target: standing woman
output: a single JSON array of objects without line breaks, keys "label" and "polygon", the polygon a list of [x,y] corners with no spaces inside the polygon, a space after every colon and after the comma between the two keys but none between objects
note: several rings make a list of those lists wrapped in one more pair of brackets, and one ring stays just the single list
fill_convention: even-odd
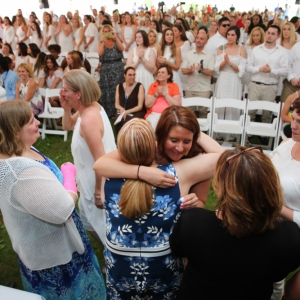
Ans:
[{"label": "standing woman", "polygon": [[136,71],[136,81],[142,83],[145,89],[146,94],[150,86],[154,81],[153,73],[155,72],[156,68],[156,57],[155,53],[149,46],[149,41],[147,33],[143,30],[139,30],[136,34],[136,45],[138,45],[129,51],[126,67],[132,66]]},{"label": "standing woman", "polygon": [[115,31],[119,38],[120,40],[121,38],[121,32],[122,32],[119,22],[120,24],[120,17],[118,11],[114,11],[113,13],[112,20],[112,25]]},{"label": "standing woman", "polygon": [[[248,43],[245,45],[245,49],[247,54],[247,58],[249,57],[254,47],[255,47],[264,43],[265,39],[265,34],[264,30],[260,27],[254,27],[250,34]],[[246,72],[245,73],[243,77],[243,84],[248,85],[250,84],[252,73]]]},{"label": "standing woman", "polygon": [[47,50],[49,45],[56,44],[56,41],[54,33],[55,29],[53,25],[52,24],[52,18],[51,14],[47,13],[46,13],[44,17],[45,21],[45,34],[44,45]]},{"label": "standing woman", "polygon": [[38,23],[34,21],[28,26],[28,30],[27,35],[30,39],[30,43],[35,44],[37,45],[39,49],[43,50],[42,48],[44,40],[42,33],[42,32]]},{"label": "standing woman", "polygon": [[251,23],[250,19],[246,19],[244,25],[244,27],[240,29],[241,31],[240,45],[241,43],[243,46],[246,45],[247,41],[249,37],[249,28]]},{"label": "standing woman", "polygon": [[77,199],[77,192],[75,180],[76,171],[73,165],[69,163],[62,165],[62,173],[54,162],[32,146],[40,136],[38,129],[40,122],[35,119],[30,107],[25,101],[7,101],[0,104],[0,167],[1,171],[0,208],[3,215],[3,219],[14,249],[17,254],[23,286],[25,291],[40,295],[45,299],[68,300],[82,299],[105,300],[105,288],[99,264],[75,207]]},{"label": "standing woman", "polygon": [[[64,130],[73,130],[71,149],[77,172],[76,179],[80,192],[79,206],[81,219],[86,230],[90,231],[93,237],[105,244],[105,212],[102,208],[101,203],[102,184],[101,177],[96,175],[92,168],[95,161],[103,155],[116,149],[113,132],[108,118],[103,108],[97,102],[101,95],[101,93],[98,85],[91,75],[84,71],[78,70],[73,70],[63,75],[63,86],[60,97],[61,105],[64,109],[63,122],[62,120]],[[76,114],[71,113],[72,108],[76,109]]]},{"label": "standing woman", "polygon": [[61,51],[64,52],[68,52],[73,50],[73,43],[72,45],[73,37],[72,27],[69,23],[66,17],[67,16],[61,15],[59,19],[59,22],[54,34],[56,36],[57,36],[58,43],[61,47]]},{"label": "standing woman", "polygon": [[97,52],[98,40],[99,42],[98,35],[98,30],[95,24],[95,23],[92,22],[92,17],[89,15],[84,15],[84,22],[86,26],[84,33],[85,38],[85,42],[84,49],[88,52]]},{"label": "standing woman", "polygon": [[205,26],[209,31],[210,25],[210,23],[208,15],[205,13],[202,15],[202,19],[201,22],[197,25],[200,27]]},{"label": "standing woman", "polygon": [[155,53],[155,60],[157,57],[157,52],[159,44],[158,42],[159,38],[158,34],[155,29],[150,29],[148,34],[149,44],[149,48],[153,49],[153,50]]},{"label": "standing woman", "polygon": [[174,39],[174,34],[171,28],[167,28],[163,31],[163,35],[161,44],[157,52],[158,57],[157,58],[157,66],[158,68],[163,64],[169,65],[172,70],[173,74],[173,80],[178,86],[180,90],[180,94],[183,95],[182,88],[181,80],[178,71],[180,67],[181,63],[181,52],[180,48],[175,46]]},{"label": "standing woman", "polygon": [[121,40],[123,44],[124,48],[124,50],[123,54],[125,59],[127,59],[129,52],[135,45],[134,43],[135,41],[135,35],[137,31],[137,28],[133,21],[133,20],[132,16],[128,13],[125,13],[125,26],[122,27],[122,36]]},{"label": "standing woman", "polygon": [[72,22],[74,32],[73,39],[73,44],[74,50],[82,52],[84,52],[84,30],[80,25],[79,19],[73,17]]},{"label": "standing woman", "polygon": [[4,42],[10,44],[12,49],[15,50],[16,50],[15,33],[15,29],[12,22],[11,21],[8,17],[4,17],[4,22],[5,26],[4,31]]},{"label": "standing woman", "polygon": [[29,45],[28,43],[27,52],[29,56],[28,59],[29,66],[30,64],[31,69],[33,69],[33,67],[36,61],[38,54],[41,52],[39,48],[36,44],[32,43],[30,43]]},{"label": "standing woman", "polygon": [[151,27],[151,19],[147,14],[145,17],[144,23],[145,22],[144,26],[142,26],[138,29],[140,30],[144,30],[148,35],[148,33]]},{"label": "standing woman", "polygon": [[296,42],[297,44],[297,37],[294,24],[290,22],[287,22],[282,28],[281,32],[280,41],[280,45],[286,49],[289,50],[293,47]]},{"label": "standing woman", "polygon": [[[231,26],[227,31],[226,35],[228,43],[219,47],[216,60],[215,67],[215,71],[219,73],[219,76],[216,85],[215,94],[216,98],[221,99],[219,98],[241,99],[242,95],[242,83],[241,79],[245,71],[246,59],[246,52],[244,47],[238,45],[239,40],[240,36],[240,30],[238,26]],[[226,114],[225,113],[225,109],[223,108],[217,110],[219,119],[238,120],[240,117],[240,111],[236,109],[230,108],[226,108]]]},{"label": "standing woman", "polygon": [[104,108],[109,118],[114,117],[116,113],[114,102],[115,98],[115,94],[116,86],[120,83],[124,81],[124,79],[122,75],[124,67],[122,60],[122,56],[123,46],[121,42],[113,28],[109,25],[103,25],[102,30],[102,39],[98,46],[98,53],[100,57],[101,66],[100,73],[100,85],[102,94],[101,96],[100,103]]},{"label": "standing woman", "polygon": [[[177,48],[178,47],[179,47],[181,52],[181,63],[182,63],[187,52],[190,51],[191,47],[190,41],[187,38],[185,30],[181,24],[175,23],[172,28],[174,35],[174,42]],[[181,69],[181,67],[178,71],[181,80],[182,86],[183,91],[185,91],[187,76],[182,74]]]},{"label": "standing woman", "polygon": [[144,103],[145,95],[145,91],[143,85],[139,82],[137,82],[135,77],[136,73],[135,69],[132,67],[127,67],[124,72],[125,82],[118,85],[116,89],[115,108],[119,110],[120,114],[124,114],[122,119],[119,123],[115,125],[116,131],[116,135],[125,123],[129,121],[133,118],[143,118],[146,113],[146,109]]},{"label": "standing woman", "polygon": [[158,36],[157,43],[160,44],[162,36],[162,32],[161,27],[158,21],[156,20],[152,20],[150,24],[150,28],[156,31]]},{"label": "standing woman", "polygon": [[30,41],[27,35],[28,31],[28,27],[25,20],[23,16],[19,15],[16,18],[16,20],[18,27],[16,31],[16,35],[18,40],[18,43],[24,42],[27,45]]},{"label": "standing woman", "polygon": [[211,21],[209,30],[208,31],[209,38],[210,38],[216,34],[217,32],[217,28],[218,26],[216,21]]},{"label": "standing woman", "polygon": [[18,67],[16,71],[21,81],[17,82],[16,87],[16,99],[19,100],[23,100],[29,102],[34,115],[37,116],[42,113],[43,113],[44,109],[44,107],[42,99],[40,94],[39,93],[39,88],[33,77],[34,77],[32,69],[29,65],[25,63],[21,63]]}]

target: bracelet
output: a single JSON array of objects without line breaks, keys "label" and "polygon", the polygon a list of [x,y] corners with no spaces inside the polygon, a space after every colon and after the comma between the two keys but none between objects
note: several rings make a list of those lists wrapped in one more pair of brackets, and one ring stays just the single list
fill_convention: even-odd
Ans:
[{"label": "bracelet", "polygon": [[100,199],[101,201],[101,194],[94,194],[94,198],[96,199]]},{"label": "bracelet", "polygon": [[153,96],[156,98],[159,96],[155,93]]},{"label": "bracelet", "polygon": [[140,179],[139,174],[140,166],[142,165],[138,165],[137,172],[137,179],[139,180]]},{"label": "bracelet", "polygon": [[232,69],[234,65],[231,63],[230,66]]}]

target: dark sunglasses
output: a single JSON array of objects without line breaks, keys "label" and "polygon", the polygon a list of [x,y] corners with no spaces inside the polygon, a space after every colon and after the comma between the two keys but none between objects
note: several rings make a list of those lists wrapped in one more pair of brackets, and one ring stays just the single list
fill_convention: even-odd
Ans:
[{"label": "dark sunglasses", "polygon": [[230,27],[230,24],[222,24],[221,26],[225,28],[226,27]]},{"label": "dark sunglasses", "polygon": [[255,150],[259,150],[262,154],[263,152],[262,148],[261,146],[258,146],[254,147],[248,148],[236,154],[234,154],[226,158],[226,163],[228,163],[232,160],[246,152],[249,152]]}]

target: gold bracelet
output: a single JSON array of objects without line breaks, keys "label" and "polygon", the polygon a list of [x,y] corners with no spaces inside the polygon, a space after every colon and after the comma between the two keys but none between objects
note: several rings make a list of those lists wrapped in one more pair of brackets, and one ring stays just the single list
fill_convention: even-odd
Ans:
[{"label": "gold bracelet", "polygon": [[101,201],[101,194],[94,194],[94,198],[96,199],[100,199]]}]

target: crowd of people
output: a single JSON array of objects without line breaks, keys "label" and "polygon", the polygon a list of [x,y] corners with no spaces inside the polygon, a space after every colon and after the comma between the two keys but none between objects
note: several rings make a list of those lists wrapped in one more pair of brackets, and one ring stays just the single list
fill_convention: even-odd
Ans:
[{"label": "crowd of people", "polygon": [[[298,181],[300,157],[300,58],[299,17],[287,18],[287,10],[237,13],[233,7],[228,11],[219,12],[216,7],[193,8],[184,13],[179,5],[167,11],[162,7],[132,13],[115,10],[110,17],[103,6],[100,11],[91,8],[91,15],[80,16],[78,11],[58,17],[45,11],[41,22],[33,12],[27,20],[20,9],[14,18],[0,18],[1,51],[0,56],[0,205],[4,221],[14,249],[18,256],[24,289],[50,299],[227,299],[282,299],[285,277],[300,266],[300,187]],[[214,82],[214,97],[221,99],[241,99],[244,86],[248,86],[248,100],[284,101],[281,116],[284,122],[284,133],[288,138],[268,156],[258,147],[247,148],[241,147],[225,151],[216,140],[201,132],[197,118],[208,115],[204,107],[181,107],[183,97],[211,97]],[[71,148],[74,164],[63,164],[60,171],[53,161],[33,147],[39,135],[39,115],[45,110],[39,88],[61,89],[59,97],[50,98],[50,105],[63,107],[64,113],[60,122],[64,130],[73,131]],[[288,300],[299,299],[300,276],[298,271],[286,286],[285,295]],[[85,231],[104,246],[105,268],[101,269]],[[218,199],[215,211],[205,210],[212,177],[214,190]],[[226,108],[218,111],[219,118],[235,120],[240,118],[240,111]],[[271,123],[270,113],[262,111],[262,122]],[[217,136],[217,140],[232,140],[235,136]],[[79,214],[75,208],[79,188]],[[255,111],[250,115],[252,120],[257,116]],[[97,71],[101,79],[94,79]],[[101,273],[106,273],[106,284]]]}]

